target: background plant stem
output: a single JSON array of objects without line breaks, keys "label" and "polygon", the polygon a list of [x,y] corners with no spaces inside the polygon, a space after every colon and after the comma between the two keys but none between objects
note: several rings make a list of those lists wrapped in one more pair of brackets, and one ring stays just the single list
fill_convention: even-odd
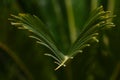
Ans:
[{"label": "background plant stem", "polygon": [[110,80],[117,80],[118,75],[119,77],[120,67],[120,62],[118,62],[115,67],[113,73],[110,78]]},{"label": "background plant stem", "polygon": [[8,54],[16,63],[20,69],[24,72],[28,79],[29,80],[34,80],[31,73],[30,73],[28,69],[25,65],[20,59],[19,57],[15,55],[15,53],[11,50],[4,44],[0,42],[0,48],[4,50],[4,52],[5,50],[7,54],[8,52]]},{"label": "background plant stem", "polygon": [[116,0],[108,0],[108,6],[107,7],[108,11],[111,11],[111,15],[112,15],[114,11],[115,1]]},{"label": "background plant stem", "polygon": [[96,0],[91,0],[91,11],[92,11],[97,8],[98,4],[98,1]]},{"label": "background plant stem", "polygon": [[70,0],[65,0],[66,7],[68,18],[69,31],[70,33],[71,43],[73,43],[75,41],[77,33],[76,32],[76,28],[74,16],[72,5],[72,1]]}]

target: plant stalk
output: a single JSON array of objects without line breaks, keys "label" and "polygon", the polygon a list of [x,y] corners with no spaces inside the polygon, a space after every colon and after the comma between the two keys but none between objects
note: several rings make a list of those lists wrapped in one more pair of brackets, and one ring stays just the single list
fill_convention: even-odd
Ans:
[{"label": "plant stalk", "polygon": [[91,11],[92,11],[96,9],[98,5],[98,1],[96,0],[91,0]]},{"label": "plant stalk", "polygon": [[29,71],[25,65],[18,56],[16,56],[14,52],[8,48],[5,44],[1,43],[0,44],[0,48],[4,50],[5,52],[6,50],[6,52],[15,62],[25,74],[27,76],[28,80],[34,80],[32,75]]},{"label": "plant stalk", "polygon": [[73,11],[72,2],[71,0],[65,0],[66,7],[68,19],[69,30],[70,34],[71,42],[72,44],[75,40],[77,35],[76,31],[76,27],[75,22],[74,15]]}]

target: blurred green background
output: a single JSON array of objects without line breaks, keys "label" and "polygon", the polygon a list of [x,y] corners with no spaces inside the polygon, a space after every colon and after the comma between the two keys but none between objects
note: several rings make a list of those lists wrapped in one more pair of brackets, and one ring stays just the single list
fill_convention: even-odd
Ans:
[{"label": "blurred green background", "polygon": [[77,31],[78,35],[79,33],[83,27],[82,27],[85,23],[91,11],[98,5],[103,5],[105,10],[110,10],[114,14],[118,16],[113,19],[114,24],[115,23],[116,27],[108,30],[102,31],[101,30],[101,34],[99,38],[100,39],[100,43],[96,44],[92,44],[92,46],[88,48],[85,48],[84,53],[77,55],[65,68],[61,68],[57,71],[53,71],[56,66],[51,58],[45,56],[42,54],[46,52],[50,52],[49,50],[42,46],[36,44],[34,40],[28,37],[29,33],[25,31],[20,30],[13,26],[12,27],[9,20],[8,22],[8,18],[10,18],[10,14],[27,13],[34,14],[36,15],[42,20],[52,33],[52,34],[60,48],[65,47],[62,49],[66,49],[69,45],[70,41],[70,38],[68,28],[69,24],[67,18],[66,2],[70,0],[0,0],[0,80],[120,80],[120,26],[120,1],[118,0],[71,0],[73,4],[69,5],[72,6],[73,10],[75,23]]}]

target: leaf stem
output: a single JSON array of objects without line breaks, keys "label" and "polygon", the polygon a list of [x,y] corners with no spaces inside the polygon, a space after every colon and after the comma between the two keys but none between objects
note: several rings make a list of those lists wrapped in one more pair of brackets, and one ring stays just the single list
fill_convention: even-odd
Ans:
[{"label": "leaf stem", "polygon": [[54,69],[57,70],[61,67],[64,66],[67,61],[68,61],[69,57],[68,56],[64,56],[64,59],[62,63],[56,68]]}]

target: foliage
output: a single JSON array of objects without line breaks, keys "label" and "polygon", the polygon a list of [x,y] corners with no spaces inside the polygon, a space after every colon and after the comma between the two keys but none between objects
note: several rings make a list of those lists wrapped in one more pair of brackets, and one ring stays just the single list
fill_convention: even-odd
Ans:
[{"label": "foliage", "polygon": [[[52,51],[54,55],[50,54],[44,54],[51,57],[55,59],[56,60],[55,63],[59,65],[55,70],[59,69],[62,66],[66,66],[65,64],[69,59],[73,59],[74,57],[77,53],[81,53],[83,48],[87,46],[90,46],[90,44],[88,44],[91,39],[96,40],[94,41],[99,42],[97,38],[95,37],[98,35],[98,31],[102,29],[106,26],[108,27],[112,27],[116,26],[111,22],[106,20],[112,19],[111,18],[115,16],[109,16],[110,12],[108,11],[104,11],[102,6],[100,6],[100,7],[93,11],[89,19],[81,31],[80,35],[79,36],[76,41],[72,44],[71,48],[68,50],[66,54],[65,53],[60,51],[57,47],[54,42],[56,40],[52,40],[51,36],[50,38],[50,34],[49,30],[46,29],[46,25],[45,27],[44,25],[38,17],[34,15],[33,16],[28,14],[20,14],[17,16],[11,15],[13,18],[9,20],[12,20],[11,24],[16,26],[20,26],[17,28],[22,29],[26,29],[34,34],[36,36],[30,36],[31,38],[35,38],[39,44],[43,45],[48,48]],[[21,26],[23,27],[20,27]]]},{"label": "foliage", "polygon": [[[0,9],[3,10],[0,16],[0,22],[1,20],[0,29],[0,80],[62,80],[119,80],[119,51],[119,19],[120,21],[119,14],[119,1],[115,0],[116,1],[92,0],[89,1],[85,0],[30,0],[29,2],[24,0],[0,0]],[[107,30],[108,28],[116,26],[112,22],[112,18],[114,17],[113,12],[117,15],[113,20],[117,27]],[[57,66],[53,64],[53,59],[55,59],[55,63],[59,65],[56,69],[55,66]],[[44,52],[48,56],[52,57],[52,59],[43,55]],[[104,5],[97,8],[97,4],[100,5]],[[9,24],[11,22],[11,24],[16,26],[15,28]],[[9,14],[14,14],[10,18]],[[16,28],[23,29],[25,30],[19,30]],[[66,66],[65,69],[61,66]],[[97,44],[93,41],[99,42]],[[52,69],[55,68],[56,72]],[[38,44],[34,44],[35,41]],[[104,6],[104,10],[103,11],[103,6]],[[8,21],[8,17],[9,19],[10,21]],[[25,37],[28,36],[30,37]]]}]

